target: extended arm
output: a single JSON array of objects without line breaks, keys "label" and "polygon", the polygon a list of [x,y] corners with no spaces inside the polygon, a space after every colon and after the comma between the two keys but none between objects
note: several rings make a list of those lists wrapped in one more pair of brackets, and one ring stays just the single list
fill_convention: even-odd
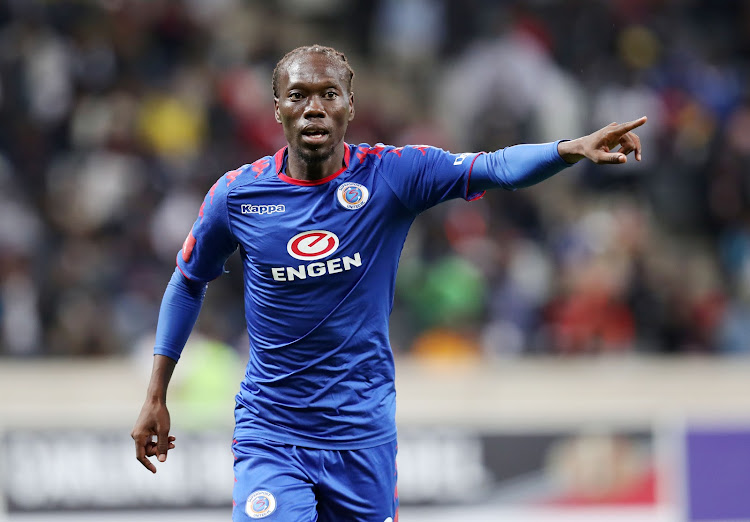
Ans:
[{"label": "extended arm", "polygon": [[[582,159],[586,158],[597,164],[611,164],[626,163],[629,152],[634,152],[635,159],[641,161],[641,146],[639,137],[631,131],[647,122],[645,116],[637,120],[621,124],[613,123],[589,135],[575,139],[543,144],[524,144],[509,147],[477,157],[470,180],[470,191],[474,192],[496,187],[501,187],[511,190],[531,186],[544,180]],[[619,145],[621,149],[612,152]]]},{"label": "extended arm", "polygon": [[158,456],[160,463],[166,460],[168,450],[174,448],[174,437],[169,436],[170,418],[166,403],[167,390],[176,363],[197,319],[202,303],[207,285],[203,283],[193,283],[187,279],[176,269],[163,297],[158,322],[152,372],[145,402],[131,434],[135,442],[137,460],[154,474],[157,469],[148,457]]}]

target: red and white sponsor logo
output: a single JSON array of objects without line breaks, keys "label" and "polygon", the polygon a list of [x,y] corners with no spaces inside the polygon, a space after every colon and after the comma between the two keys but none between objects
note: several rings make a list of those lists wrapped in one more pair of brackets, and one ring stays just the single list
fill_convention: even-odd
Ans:
[{"label": "red and white sponsor logo", "polygon": [[334,253],[338,248],[339,244],[339,238],[332,232],[324,230],[313,230],[300,233],[292,237],[287,244],[287,250],[290,255],[296,259],[307,261],[311,261],[327,257]]},{"label": "red and white sponsor logo", "polygon": [[300,233],[291,238],[287,244],[287,251],[292,257],[304,261],[314,261],[296,266],[276,267],[271,268],[272,277],[276,281],[286,282],[345,272],[362,266],[362,259],[359,252],[336,258],[330,258],[325,261],[315,261],[331,256],[339,248],[339,239],[334,233],[324,230],[313,230]]}]

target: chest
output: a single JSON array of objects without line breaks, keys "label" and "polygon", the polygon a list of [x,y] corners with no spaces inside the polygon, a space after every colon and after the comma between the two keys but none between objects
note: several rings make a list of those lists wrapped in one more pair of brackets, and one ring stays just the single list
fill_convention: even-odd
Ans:
[{"label": "chest", "polygon": [[228,205],[229,217],[233,232],[247,261],[268,274],[275,267],[290,267],[310,273],[345,271],[365,259],[371,259],[378,254],[384,238],[399,228],[399,222],[402,218],[402,207],[387,185],[376,177],[359,175],[356,180],[344,176],[319,186],[296,186],[281,182],[268,183],[234,195]]}]

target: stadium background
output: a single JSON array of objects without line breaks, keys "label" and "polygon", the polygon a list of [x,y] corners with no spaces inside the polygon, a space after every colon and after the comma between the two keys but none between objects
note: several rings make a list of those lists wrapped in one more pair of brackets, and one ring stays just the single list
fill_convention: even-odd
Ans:
[{"label": "stadium background", "polygon": [[281,148],[284,138],[273,118],[270,78],[275,61],[296,45],[319,42],[344,50],[355,68],[356,117],[347,136],[350,143],[431,144],[455,151],[488,150],[512,144],[578,136],[608,123],[648,115],[649,123],[640,130],[645,160],[616,168],[581,165],[530,190],[491,193],[478,203],[453,202],[431,210],[416,222],[403,253],[391,326],[398,366],[402,519],[541,520],[750,520],[750,350],[750,90],[750,1],[589,0],[492,1],[488,0],[68,1],[0,0],[0,508],[14,520],[80,520],[103,508],[114,521],[160,509],[160,521],[190,506],[197,521],[221,519],[231,482],[227,437],[232,398],[246,357],[239,262],[232,257],[227,274],[212,283],[190,346],[177,372],[172,398],[175,430],[183,444],[155,478],[139,468],[128,437],[145,389],[159,300],[204,193],[220,174]]}]

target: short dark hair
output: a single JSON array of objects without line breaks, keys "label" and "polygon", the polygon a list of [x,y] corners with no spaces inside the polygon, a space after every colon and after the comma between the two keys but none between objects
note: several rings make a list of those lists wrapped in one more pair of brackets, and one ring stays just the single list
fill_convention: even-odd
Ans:
[{"label": "short dark hair", "polygon": [[279,98],[278,88],[279,78],[281,71],[287,64],[290,61],[298,55],[316,53],[323,54],[338,62],[346,72],[346,83],[347,89],[350,93],[351,91],[354,72],[345,55],[341,52],[331,47],[324,46],[317,44],[312,45],[297,47],[283,56],[279,61],[274,69],[272,77],[272,86],[274,98]]}]

